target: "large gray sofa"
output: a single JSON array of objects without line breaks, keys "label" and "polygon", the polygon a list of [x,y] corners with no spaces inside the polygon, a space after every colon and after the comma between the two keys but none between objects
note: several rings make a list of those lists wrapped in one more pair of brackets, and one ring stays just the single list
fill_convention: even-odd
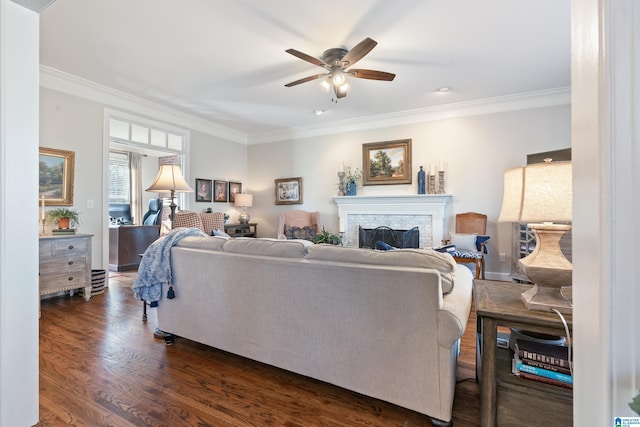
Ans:
[{"label": "large gray sofa", "polygon": [[467,324],[472,300],[472,274],[466,267],[455,264],[450,256],[436,252],[413,249],[382,251],[325,245],[313,245],[307,242],[267,239],[204,237],[191,236],[183,239],[171,249],[174,299],[162,298],[157,306],[158,327],[166,332],[323,381],[417,411],[445,423],[451,420],[459,342]]}]

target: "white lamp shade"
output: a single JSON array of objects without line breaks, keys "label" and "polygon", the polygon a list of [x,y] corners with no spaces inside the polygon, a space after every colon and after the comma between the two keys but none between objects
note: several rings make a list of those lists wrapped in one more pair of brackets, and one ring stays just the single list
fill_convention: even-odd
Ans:
[{"label": "white lamp shade", "polygon": [[161,165],[159,169],[158,174],[154,182],[146,191],[161,192],[168,192],[172,191],[177,192],[191,192],[193,191],[187,183],[181,173],[180,166],[176,165]]},{"label": "white lamp shade", "polygon": [[240,193],[235,195],[235,206],[246,207],[252,207],[253,201],[253,195]]},{"label": "white lamp shade", "polygon": [[572,163],[568,161],[557,162],[539,163],[507,170],[504,174],[504,192],[502,208],[498,219],[502,222],[511,222],[572,221]]}]

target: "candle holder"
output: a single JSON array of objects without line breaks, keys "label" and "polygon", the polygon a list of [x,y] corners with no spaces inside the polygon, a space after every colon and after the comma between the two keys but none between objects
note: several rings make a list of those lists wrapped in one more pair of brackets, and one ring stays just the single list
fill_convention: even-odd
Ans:
[{"label": "candle holder", "polygon": [[436,194],[436,182],[435,175],[430,174],[429,176],[428,174],[428,186],[427,190],[428,194]]},{"label": "candle holder", "polygon": [[345,196],[345,192],[344,183],[345,172],[338,172],[339,181],[338,186],[338,196]]},{"label": "candle holder", "polygon": [[45,235],[45,227],[46,219],[40,219],[41,229],[40,235]]},{"label": "candle holder", "polygon": [[445,194],[445,171],[439,171],[438,174],[438,194]]}]

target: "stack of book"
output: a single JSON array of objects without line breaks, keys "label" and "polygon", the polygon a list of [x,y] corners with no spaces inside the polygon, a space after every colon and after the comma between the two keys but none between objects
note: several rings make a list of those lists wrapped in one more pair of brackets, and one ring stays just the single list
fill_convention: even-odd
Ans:
[{"label": "stack of book", "polygon": [[75,235],[76,233],[76,229],[52,229],[52,235],[56,236],[63,235]]},{"label": "stack of book", "polygon": [[573,381],[571,367],[572,361],[569,356],[569,347],[566,346],[522,339],[517,339],[512,366],[512,372],[524,379],[532,380],[566,388],[573,389]]}]

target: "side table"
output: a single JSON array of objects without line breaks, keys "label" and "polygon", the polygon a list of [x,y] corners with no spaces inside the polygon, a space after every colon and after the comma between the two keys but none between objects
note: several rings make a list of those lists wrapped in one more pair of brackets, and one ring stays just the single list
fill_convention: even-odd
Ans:
[{"label": "side table", "polygon": [[[480,335],[477,361],[481,361],[481,425],[485,427],[494,426],[537,425],[571,426],[573,421],[572,412],[572,390],[520,378],[511,373],[511,350],[497,348],[497,327],[502,326],[547,334],[565,336],[565,331],[561,320],[555,312],[548,312],[526,309],[519,295],[532,285],[484,280],[474,280],[474,298],[478,320],[478,331]],[[572,326],[572,316],[564,314],[570,330]],[[566,296],[571,297],[570,290]]]},{"label": "side table", "polygon": [[231,224],[224,224],[224,231],[232,237],[257,237],[257,223],[248,223],[244,224],[240,223],[235,223]]}]

